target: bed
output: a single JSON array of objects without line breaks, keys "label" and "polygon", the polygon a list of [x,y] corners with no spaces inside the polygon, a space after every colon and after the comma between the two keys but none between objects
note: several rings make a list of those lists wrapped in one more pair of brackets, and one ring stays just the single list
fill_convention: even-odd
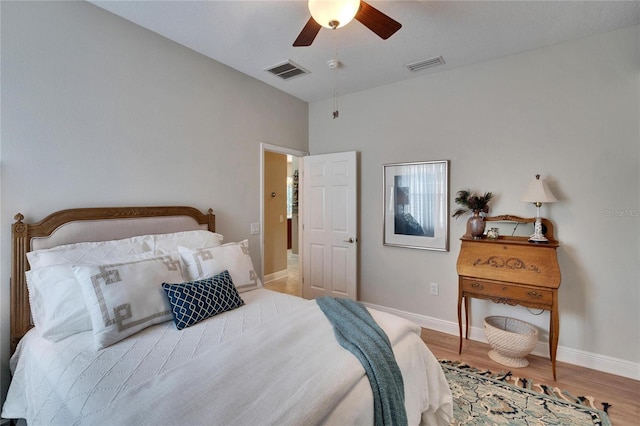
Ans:
[{"label": "bed", "polygon": [[[251,264],[248,241],[226,242],[215,230],[215,217],[211,210],[204,214],[192,207],[163,207],[103,208],[74,209],[57,212],[36,223],[26,223],[20,213],[12,227],[11,331],[11,384],[2,409],[2,418],[25,419],[27,424],[146,424],[231,425],[374,424],[374,392],[361,362],[338,343],[332,326],[316,302],[264,289]],[[367,311],[388,337],[403,380],[407,424],[449,424],[452,417],[452,395],[439,364],[420,338],[420,328],[408,320],[371,309]]]}]

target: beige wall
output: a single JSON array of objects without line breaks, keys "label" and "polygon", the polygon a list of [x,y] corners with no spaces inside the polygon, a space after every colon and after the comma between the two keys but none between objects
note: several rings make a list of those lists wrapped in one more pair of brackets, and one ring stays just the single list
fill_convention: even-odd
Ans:
[{"label": "beige wall", "polygon": [[9,379],[9,281],[10,225],[16,212],[22,212],[28,221],[36,221],[56,210],[74,207],[147,205],[192,205],[204,211],[213,207],[218,231],[229,241],[249,240],[251,253],[256,270],[261,270],[259,235],[250,235],[250,224],[260,222],[260,143],[268,143],[302,151],[308,151],[308,107],[306,103],[85,2],[13,2],[1,1],[1,112],[2,116],[0,210],[1,259],[0,270],[0,390],[3,401]]},{"label": "beige wall", "polygon": [[[265,279],[268,275],[287,270],[287,200],[286,196],[287,160],[286,155],[270,152],[265,152],[264,167],[264,231],[264,269]],[[275,192],[275,198],[271,194]]]},{"label": "beige wall", "polygon": [[[457,334],[457,278],[455,265],[466,221],[450,220],[450,252],[435,252],[382,246],[382,164],[426,160],[450,160],[450,200],[461,189],[493,192],[492,213],[535,217],[535,207],[518,200],[535,174],[540,173],[561,201],[543,206],[540,213],[554,222],[560,245],[558,253],[561,269],[559,358],[587,366],[597,361],[599,367],[640,376],[640,213],[640,30],[637,26],[486,62],[414,78],[404,82],[340,97],[340,119],[331,120],[331,99],[310,104],[310,152],[314,154],[353,150],[361,152],[360,185],[360,240],[359,294],[363,301],[408,312],[432,326]],[[512,315],[540,326],[546,343],[549,313],[537,316],[520,307],[511,307],[473,300],[472,322],[478,335],[482,336],[482,318],[494,314]],[[430,282],[440,283],[440,296],[429,295]]]}]

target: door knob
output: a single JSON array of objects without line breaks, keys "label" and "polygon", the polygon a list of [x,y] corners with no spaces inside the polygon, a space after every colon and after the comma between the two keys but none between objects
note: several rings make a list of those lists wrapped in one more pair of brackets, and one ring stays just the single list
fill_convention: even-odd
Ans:
[{"label": "door knob", "polygon": [[343,240],[344,242],[353,243],[355,242],[355,239],[351,237],[349,239],[345,240]]}]

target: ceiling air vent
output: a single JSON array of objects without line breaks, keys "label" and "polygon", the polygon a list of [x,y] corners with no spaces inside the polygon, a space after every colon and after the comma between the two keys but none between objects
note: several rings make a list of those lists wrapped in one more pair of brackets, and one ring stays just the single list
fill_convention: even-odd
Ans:
[{"label": "ceiling air vent", "polygon": [[414,72],[422,70],[428,68],[440,65],[445,64],[445,62],[442,56],[432,58],[425,60],[405,65],[405,66],[409,71]]},{"label": "ceiling air vent", "polygon": [[276,76],[281,78],[284,80],[288,80],[292,78],[307,74],[310,72],[290,61],[287,61],[267,68],[264,70]]}]

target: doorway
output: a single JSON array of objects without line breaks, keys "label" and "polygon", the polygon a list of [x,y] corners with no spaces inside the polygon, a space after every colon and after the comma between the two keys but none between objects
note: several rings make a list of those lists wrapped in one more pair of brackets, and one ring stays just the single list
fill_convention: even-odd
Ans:
[{"label": "doorway", "polygon": [[262,190],[261,205],[261,237],[262,275],[265,288],[302,297],[302,273],[300,253],[300,222],[298,214],[299,201],[302,196],[298,178],[303,156],[307,153],[277,146],[265,144],[261,144],[261,186]]}]

